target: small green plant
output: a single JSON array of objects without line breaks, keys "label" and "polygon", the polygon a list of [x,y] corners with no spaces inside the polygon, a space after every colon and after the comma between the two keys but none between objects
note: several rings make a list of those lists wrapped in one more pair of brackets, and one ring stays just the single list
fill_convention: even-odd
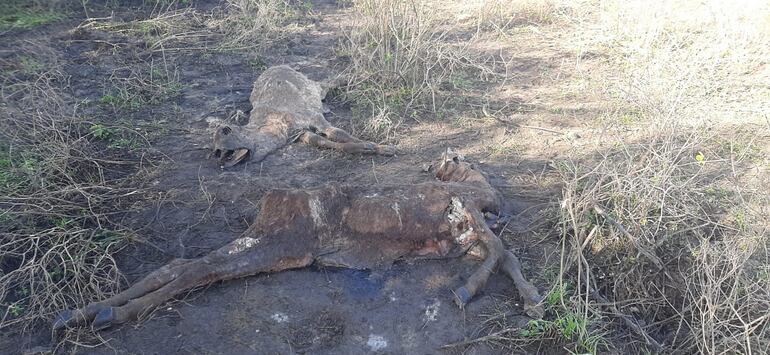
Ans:
[{"label": "small green plant", "polygon": [[9,305],[8,307],[8,311],[13,317],[17,318],[22,316],[25,312],[25,310],[23,306],[16,303]]},{"label": "small green plant", "polygon": [[95,235],[93,241],[96,246],[102,250],[110,250],[118,247],[127,241],[127,237],[123,234],[117,231],[101,231]]},{"label": "small green plant", "polygon": [[113,129],[106,127],[101,124],[93,124],[88,128],[93,137],[98,138],[96,139],[106,140],[113,136],[114,132]]},{"label": "small green plant", "polygon": [[24,74],[30,75],[35,74],[41,72],[45,69],[44,65],[34,58],[27,56],[21,56],[20,59],[20,64],[21,68],[20,71]]},{"label": "small green plant", "polygon": [[115,128],[107,127],[102,124],[90,124],[89,131],[94,138],[107,142],[107,147],[111,149],[126,149],[133,150],[141,147],[141,142],[134,138],[134,134],[131,131],[119,128]]},{"label": "small green plant", "polygon": [[132,149],[130,150],[136,149],[140,147],[140,143],[136,140],[123,137],[112,140],[108,145],[108,148],[115,149]]},{"label": "small green plant", "polygon": [[60,217],[56,218],[54,223],[56,227],[64,229],[74,221],[73,219],[64,217]]},{"label": "small green plant", "polygon": [[126,76],[119,76],[115,73],[110,79],[112,88],[98,100],[101,105],[110,106],[116,109],[138,110],[147,105],[157,105],[165,101],[178,95],[183,86],[178,79],[178,73],[171,69],[152,66],[148,68],[142,68],[133,71]]},{"label": "small green plant", "polygon": [[260,56],[257,56],[253,58],[249,60],[248,59],[248,64],[253,68],[257,70],[264,70],[267,68],[267,64],[264,59],[264,58]]}]

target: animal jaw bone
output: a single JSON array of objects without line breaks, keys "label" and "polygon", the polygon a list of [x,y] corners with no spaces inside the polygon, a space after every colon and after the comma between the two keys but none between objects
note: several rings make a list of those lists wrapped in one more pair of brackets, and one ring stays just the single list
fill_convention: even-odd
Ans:
[{"label": "animal jaw bone", "polygon": [[483,211],[498,211],[500,203],[500,196],[488,183],[481,173],[467,163],[450,158],[435,173],[440,180],[405,186],[351,186],[332,184],[313,189],[276,189],[266,193],[256,220],[238,239],[198,259],[175,259],[116,296],[78,310],[62,312],[53,323],[54,329],[91,324],[98,329],[129,321],[187,290],[217,281],[304,267],[313,263],[354,268],[371,268],[392,263],[401,258],[445,258],[463,255],[471,248],[480,245],[484,252],[484,262],[455,293],[455,302],[462,307],[482,288],[497,266],[513,280],[525,304],[525,312],[536,317],[542,317],[541,298],[536,288],[523,277],[519,261],[513,254],[505,250],[499,238],[486,226]]},{"label": "animal jaw bone", "polygon": [[250,160],[258,163],[271,153],[287,145],[297,141],[321,148],[332,149],[355,154],[374,154],[390,156],[396,153],[396,147],[366,142],[352,136],[345,131],[331,125],[323,116],[324,110],[322,101],[328,89],[325,85],[311,80],[286,65],[270,67],[262,73],[255,83],[250,98],[252,109],[249,122],[242,127],[227,125],[216,127],[213,137],[213,150],[211,156],[219,159],[221,168],[231,167],[243,161]]}]

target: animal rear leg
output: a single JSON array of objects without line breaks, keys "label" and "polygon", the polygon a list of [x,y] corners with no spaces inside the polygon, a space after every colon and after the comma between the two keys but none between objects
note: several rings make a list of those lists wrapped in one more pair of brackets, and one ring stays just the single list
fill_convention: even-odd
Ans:
[{"label": "animal rear leg", "polygon": [[331,149],[353,154],[374,153],[375,144],[357,143],[342,143],[333,141],[311,132],[304,132],[299,139],[302,143],[325,149]]},{"label": "animal rear leg", "polygon": [[215,282],[248,276],[260,273],[274,272],[308,266],[313,262],[313,255],[309,253],[301,256],[289,256],[277,254],[269,246],[262,246],[254,250],[246,250],[234,254],[228,252],[233,250],[230,244],[187,266],[182,274],[159,289],[138,298],[133,299],[123,305],[116,307],[107,307],[98,313],[93,322],[93,328],[102,329],[137,319],[176,296],[186,291]]},{"label": "animal rear leg", "polygon": [[363,143],[363,141],[355,137],[354,137],[344,130],[334,127],[330,127],[322,131],[330,140],[335,142],[344,143]]},{"label": "animal rear leg", "polygon": [[173,280],[181,271],[184,266],[192,261],[189,259],[174,259],[167,264],[149,274],[141,280],[125,290],[105,300],[92,303],[80,309],[74,310],[66,310],[58,314],[53,323],[53,330],[56,331],[68,327],[82,326],[92,321],[97,314],[104,309],[115,306],[119,306],[124,304],[135,298],[139,297],[156,290]]},{"label": "animal rear leg", "polygon": [[541,304],[542,298],[537,289],[537,288],[525,279],[521,271],[521,264],[518,258],[511,251],[505,251],[499,267],[512,279],[520,295],[524,301],[524,310],[529,316],[535,319],[541,319],[545,312],[543,307]]},{"label": "animal rear leg", "polygon": [[478,210],[471,210],[467,212],[469,223],[473,229],[477,231],[479,239],[487,250],[487,255],[485,260],[482,264],[466,282],[466,284],[455,291],[455,302],[461,307],[468,303],[476,293],[484,287],[489,277],[494,271],[495,268],[503,257],[504,248],[500,240],[487,226],[483,216]]},{"label": "animal rear leg", "polygon": [[366,142],[354,137],[347,132],[341,129],[335,127],[331,127],[326,129],[323,133],[331,140],[335,142],[344,143],[364,143],[376,146],[374,149],[376,154],[390,156],[395,154],[396,150],[394,146],[386,145],[378,145],[374,143],[370,142]]},{"label": "animal rear leg", "polygon": [[363,141],[353,137],[343,130],[332,127],[321,132],[328,137],[328,139],[311,132],[305,132],[300,138],[301,142],[323,148],[333,149],[353,154],[375,154],[387,156],[395,155],[396,151],[395,147],[387,145],[379,145],[375,143]]}]

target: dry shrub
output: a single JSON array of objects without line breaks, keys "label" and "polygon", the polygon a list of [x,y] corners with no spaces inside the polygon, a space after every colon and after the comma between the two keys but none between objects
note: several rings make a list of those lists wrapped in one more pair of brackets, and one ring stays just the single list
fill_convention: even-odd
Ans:
[{"label": "dry shrub", "polygon": [[121,226],[120,219],[141,193],[131,186],[135,179],[125,177],[137,172],[140,162],[136,157],[144,150],[140,146],[129,152],[108,147],[107,128],[78,116],[61,93],[66,89],[66,76],[52,67],[27,81],[18,81],[15,73],[3,73],[4,85],[0,113],[0,221],[0,329],[17,323],[27,327],[37,319],[50,320],[55,312],[101,299],[116,292],[121,278],[112,256],[132,237],[132,232]]},{"label": "dry shrub", "polygon": [[389,136],[405,117],[418,119],[418,113],[427,111],[435,112],[438,105],[439,86],[461,70],[473,70],[476,75],[487,77],[492,74],[483,56],[468,49],[473,40],[456,33],[456,20],[449,18],[441,8],[430,2],[387,0],[355,0],[350,15],[354,23],[346,29],[345,38],[339,49],[343,56],[349,61],[345,74],[348,81],[346,96],[364,109],[369,117],[363,125],[367,134],[380,137]]},{"label": "dry shrub", "polygon": [[146,105],[159,104],[178,94],[182,86],[179,80],[179,74],[177,70],[167,65],[157,64],[152,61],[144,65],[134,65],[115,69],[109,79],[111,88],[100,98],[100,103],[113,106],[117,108],[136,110]]},{"label": "dry shrub", "polygon": [[227,0],[211,11],[203,12],[191,7],[184,7],[175,1],[164,4],[160,2],[155,3],[147,18],[130,21],[124,21],[113,18],[88,18],[76,30],[101,30],[113,32],[144,40],[150,50],[162,52],[169,51],[252,50],[259,54],[278,41],[287,37],[297,26],[291,21],[297,17],[295,9],[285,0]]},{"label": "dry shrub", "polygon": [[[632,315],[648,327],[634,335],[643,340],[648,334],[670,349],[712,353],[738,347],[749,353],[748,343],[768,344],[763,339],[766,326],[763,310],[770,306],[770,296],[766,276],[763,281],[752,264],[767,265],[767,227],[758,199],[767,197],[734,184],[729,180],[743,178],[732,174],[750,163],[740,158],[748,156],[740,151],[708,150],[708,146],[718,146],[716,137],[704,137],[700,131],[686,125],[659,125],[644,131],[637,143],[628,143],[628,137],[615,137],[611,141],[614,146],[600,156],[580,163],[564,163],[559,166],[565,181],[561,224],[566,246],[563,282],[573,285],[571,302],[575,308],[617,316]],[[619,312],[597,306],[605,298],[619,305]],[[752,325],[752,329],[733,327],[738,320]]]},{"label": "dry shrub", "polygon": [[[83,21],[79,26],[74,29],[75,33],[93,30],[105,31],[142,39],[148,49],[154,51],[177,50],[198,50],[203,49],[198,42],[207,42],[212,33],[205,26],[210,16],[199,13],[191,8],[178,9],[167,7],[162,7],[152,12],[146,19],[130,21],[122,21],[113,17],[101,18],[89,18]],[[114,45],[114,49],[118,49],[119,45]]]},{"label": "dry shrub", "polygon": [[596,88],[609,99],[611,110],[604,118],[601,141],[587,146],[599,153],[575,157],[559,165],[564,183],[561,224],[565,245],[561,283],[572,289],[563,302],[583,313],[607,315],[618,324],[616,336],[632,334],[637,343],[631,346],[660,351],[690,353],[763,353],[769,350],[767,312],[770,307],[770,285],[768,279],[768,195],[763,186],[768,178],[765,128],[770,111],[768,105],[770,74],[765,60],[770,56],[770,25],[766,2],[742,1],[735,5],[716,1],[694,2],[601,1],[591,5],[586,18],[576,19],[579,50],[606,54],[610,64],[596,79],[606,85]]},{"label": "dry shrub", "polygon": [[295,12],[286,0],[226,0],[222,7],[217,11],[209,21],[208,25],[224,35],[220,47],[224,49],[243,48],[250,48],[260,50],[264,50],[276,41],[286,36],[292,27],[288,22],[296,16]]}]

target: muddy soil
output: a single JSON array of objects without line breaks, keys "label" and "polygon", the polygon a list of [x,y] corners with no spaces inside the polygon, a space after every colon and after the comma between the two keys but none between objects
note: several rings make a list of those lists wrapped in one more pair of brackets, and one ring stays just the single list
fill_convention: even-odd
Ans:
[{"label": "muddy soil", "polygon": [[[146,241],[132,244],[116,256],[129,284],[176,257],[198,257],[229,242],[245,230],[257,212],[258,201],[266,190],[277,187],[311,187],[330,182],[361,184],[410,183],[431,180],[420,168],[448,147],[457,149],[487,173],[506,198],[510,213],[519,214],[503,234],[506,246],[522,258],[525,273],[538,287],[545,285],[540,273],[552,246],[524,232],[551,195],[545,186],[533,186],[532,179],[548,169],[549,150],[490,154],[488,144],[508,137],[521,138],[516,129],[496,120],[470,121],[461,124],[451,121],[410,121],[395,141],[403,153],[395,157],[352,156],[295,144],[279,151],[258,164],[247,163],[223,172],[207,155],[211,121],[226,120],[238,110],[248,112],[250,87],[262,68],[250,64],[250,57],[234,52],[168,51],[164,53],[149,51],[129,36],[101,30],[72,31],[82,20],[74,19],[26,30],[15,30],[3,34],[1,53],[9,59],[17,49],[35,43],[52,48],[57,62],[69,77],[68,94],[73,103],[84,100],[99,101],[109,84],[107,78],[123,68],[155,61],[176,68],[182,88],[176,97],[132,111],[113,110],[95,104],[90,114],[114,117],[151,132],[153,148],[167,156],[167,161],[152,169],[152,195],[129,220]],[[451,353],[488,354],[509,352],[482,343],[445,350],[440,346],[485,335],[489,325],[483,323],[487,316],[506,312],[514,319],[524,312],[517,305],[517,293],[511,281],[496,274],[483,292],[462,311],[452,303],[452,289],[461,284],[477,265],[473,259],[402,262],[384,270],[350,270],[311,268],[218,283],[194,292],[157,310],[143,321],[100,332],[106,343],[93,348],[76,347],[78,353],[98,354],[121,353],[140,354],[213,353],[250,354],[356,354],[367,353],[418,354]],[[342,70],[332,48],[340,38],[338,23],[346,14],[344,6],[327,0],[312,2],[314,16],[301,33],[280,43],[263,58],[266,65],[288,64],[316,80],[330,77]],[[528,56],[512,65],[513,79],[506,83],[510,101],[541,83],[539,71],[559,60],[554,56],[539,58]],[[0,353],[12,353],[53,343],[46,324],[37,329],[10,331],[0,337]],[[332,124],[351,129],[350,107],[331,102],[332,111],[327,117]],[[108,9],[124,19],[143,16],[135,3]],[[548,131],[526,133],[542,142],[555,141]],[[192,5],[210,9],[217,3],[201,2]],[[515,117],[519,123],[526,123],[527,113]],[[105,41],[118,50],[105,50]],[[105,15],[95,10],[90,16]]]}]

